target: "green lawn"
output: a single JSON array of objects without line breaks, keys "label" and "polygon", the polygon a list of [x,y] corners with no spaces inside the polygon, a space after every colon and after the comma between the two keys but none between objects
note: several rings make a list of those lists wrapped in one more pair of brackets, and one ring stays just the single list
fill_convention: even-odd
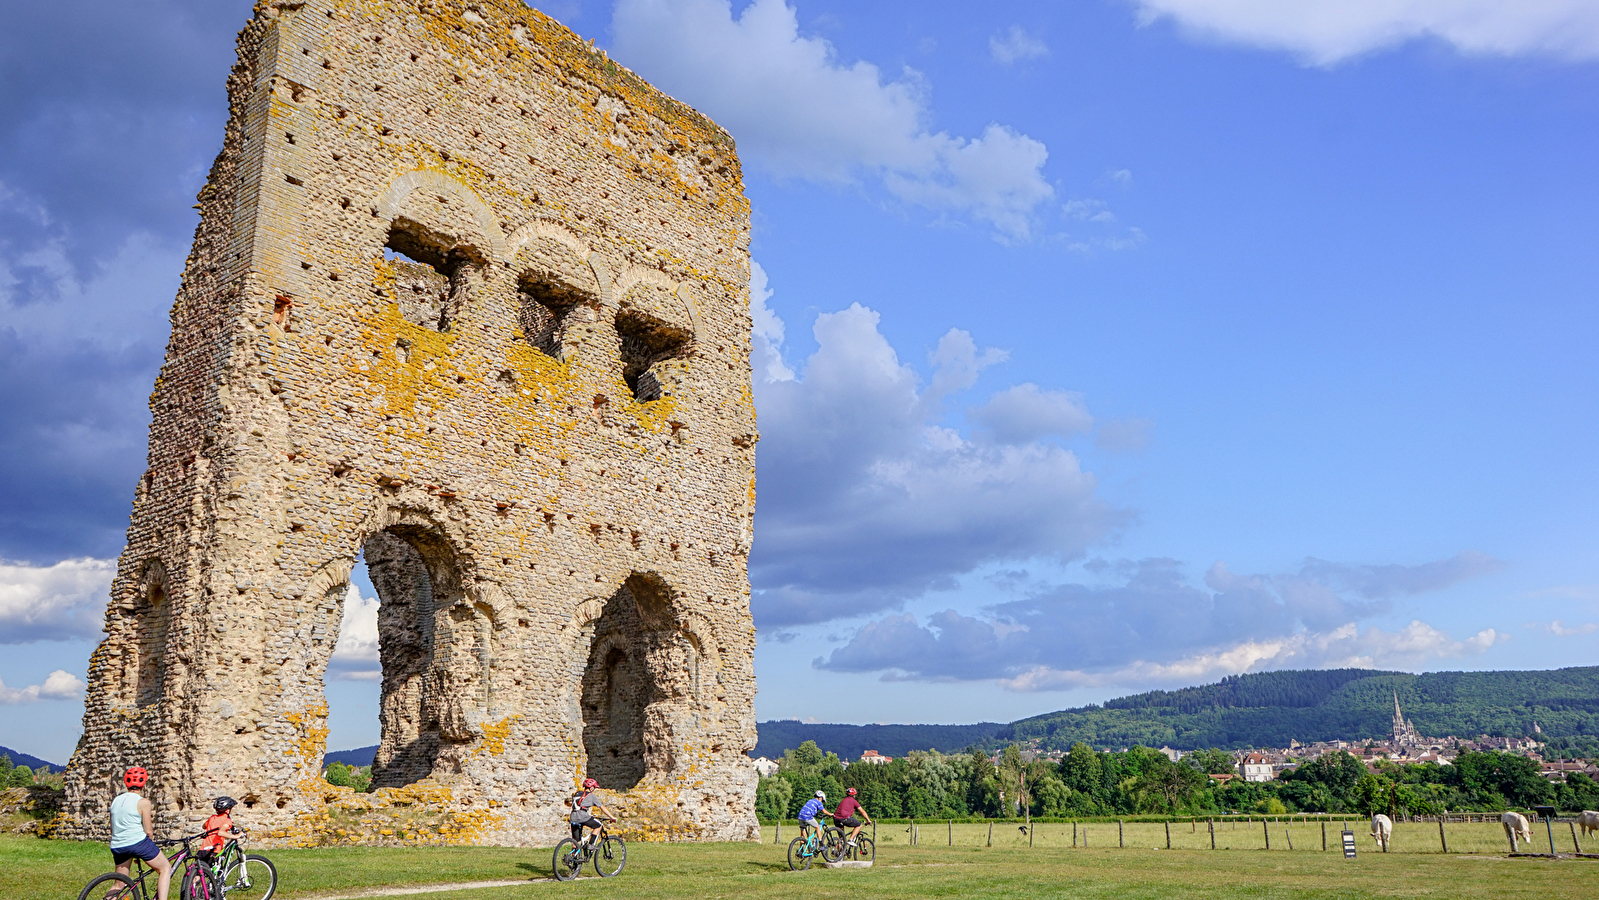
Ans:
[{"label": "green lawn", "polygon": [[[832,898],[999,898],[1068,897],[1086,900],[1137,900],[1141,898],[1275,898],[1440,897],[1480,896],[1545,900],[1588,900],[1599,883],[1599,860],[1546,861],[1481,854],[1410,852],[1375,853],[1363,834],[1359,859],[1347,862],[1336,852],[1319,852],[1319,827],[1305,827],[1306,838],[1315,831],[1314,849],[1305,849],[1296,834],[1295,851],[1251,849],[1149,849],[1156,835],[1165,846],[1161,825],[1127,825],[1128,848],[1115,848],[1116,824],[1089,825],[1089,848],[1070,849],[1070,826],[1041,826],[1030,849],[1014,827],[995,826],[995,847],[985,849],[987,826],[956,824],[951,848],[947,826],[922,826],[919,846],[908,846],[905,826],[881,827],[878,865],[870,870],[789,872],[769,827],[763,844],[638,844],[631,847],[626,871],[617,879],[585,878],[571,885],[540,881],[523,886],[455,891],[424,896],[441,900],[519,900],[559,893],[648,900],[781,897]],[[500,848],[336,849],[266,851],[278,865],[283,900],[420,884],[548,878],[550,851]],[[74,900],[88,879],[110,867],[105,846],[0,836],[0,896],[8,900]],[[1394,844],[1421,838],[1425,825],[1401,826]],[[1242,825],[1227,832],[1235,848],[1249,847]],[[1195,846],[1193,837],[1208,837],[1201,825],[1181,846]],[[1179,826],[1173,826],[1173,844],[1178,847]]]}]

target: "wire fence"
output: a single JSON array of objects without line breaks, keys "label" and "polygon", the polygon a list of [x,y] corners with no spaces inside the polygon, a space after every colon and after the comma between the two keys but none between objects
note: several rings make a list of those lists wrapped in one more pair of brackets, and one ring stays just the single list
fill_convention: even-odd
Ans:
[{"label": "wire fence", "polygon": [[[897,846],[999,847],[1062,850],[1142,849],[1147,850],[1240,850],[1343,853],[1342,833],[1347,829],[1355,834],[1358,852],[1484,854],[1503,854],[1513,850],[1497,814],[1476,813],[1429,817],[1406,817],[1395,821],[1385,847],[1371,835],[1371,819],[1357,816],[1253,816],[1208,818],[1053,820],[878,820],[865,831],[881,849]],[[1531,817],[1532,835],[1518,841],[1517,852],[1549,854],[1552,835],[1556,854],[1599,854],[1599,833],[1586,839],[1574,819],[1558,818],[1549,823]],[[780,844],[800,835],[797,824],[763,825],[763,841]]]}]

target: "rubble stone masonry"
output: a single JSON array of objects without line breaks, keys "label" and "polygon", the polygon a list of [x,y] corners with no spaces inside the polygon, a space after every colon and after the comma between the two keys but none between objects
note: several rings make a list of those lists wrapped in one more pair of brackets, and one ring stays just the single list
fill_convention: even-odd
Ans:
[{"label": "rubble stone masonry", "polygon": [[[754,499],[755,415],[749,386],[748,210],[732,139],[703,116],[652,88],[554,21],[514,0],[262,0],[239,37],[225,141],[198,202],[202,217],[171,316],[172,336],[153,396],[148,470],[138,485],[101,644],[92,657],[84,733],[68,771],[62,835],[105,839],[108,808],[127,765],[148,767],[159,836],[195,827],[220,793],[240,798],[239,819],[269,844],[392,841],[549,845],[566,829],[564,800],[586,774],[599,778],[639,833],[754,838],[753,631],[747,574]],[[327,731],[324,683],[352,567],[363,554],[380,597],[381,737],[371,794],[356,795],[319,778]]]}]

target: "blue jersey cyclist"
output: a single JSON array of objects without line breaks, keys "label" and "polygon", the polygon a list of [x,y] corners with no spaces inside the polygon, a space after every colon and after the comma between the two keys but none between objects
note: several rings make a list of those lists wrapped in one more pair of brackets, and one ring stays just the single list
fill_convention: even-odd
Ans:
[{"label": "blue jersey cyclist", "polygon": [[816,820],[818,815],[833,815],[833,813],[825,808],[826,797],[825,792],[818,790],[812,799],[808,800],[799,811],[798,818],[802,836],[808,835],[812,829],[820,830]]}]

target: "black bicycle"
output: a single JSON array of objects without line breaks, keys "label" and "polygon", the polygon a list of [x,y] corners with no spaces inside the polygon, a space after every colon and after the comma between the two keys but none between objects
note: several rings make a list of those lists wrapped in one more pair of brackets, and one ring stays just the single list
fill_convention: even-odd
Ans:
[{"label": "black bicycle", "polygon": [[275,894],[278,878],[274,863],[264,855],[244,853],[242,841],[249,834],[244,828],[237,828],[238,837],[228,842],[214,863],[213,876],[218,878],[222,896],[236,900],[270,900]]},{"label": "black bicycle", "polygon": [[872,839],[862,834],[852,841],[847,838],[847,832],[843,827],[834,828],[838,833],[837,837],[828,844],[829,853],[825,858],[828,862],[851,861],[872,862],[875,858],[875,844]]},{"label": "black bicycle", "polygon": [[612,877],[620,873],[625,865],[626,847],[622,839],[609,834],[603,824],[599,829],[589,834],[582,840],[563,839],[555,848],[553,856],[553,869],[556,880],[567,881],[575,879],[585,864],[592,859],[597,873],[602,877]]},{"label": "black bicycle", "polygon": [[[178,884],[178,897],[182,900],[222,900],[223,894],[220,881],[211,867],[201,860],[191,847],[191,843],[206,836],[202,833],[159,842],[159,846],[165,847],[181,845],[181,850],[168,857],[173,869],[173,881]],[[136,859],[132,877],[116,872],[106,873],[92,880],[79,895],[79,900],[151,900],[158,895],[146,881],[157,872],[142,861]]]}]

